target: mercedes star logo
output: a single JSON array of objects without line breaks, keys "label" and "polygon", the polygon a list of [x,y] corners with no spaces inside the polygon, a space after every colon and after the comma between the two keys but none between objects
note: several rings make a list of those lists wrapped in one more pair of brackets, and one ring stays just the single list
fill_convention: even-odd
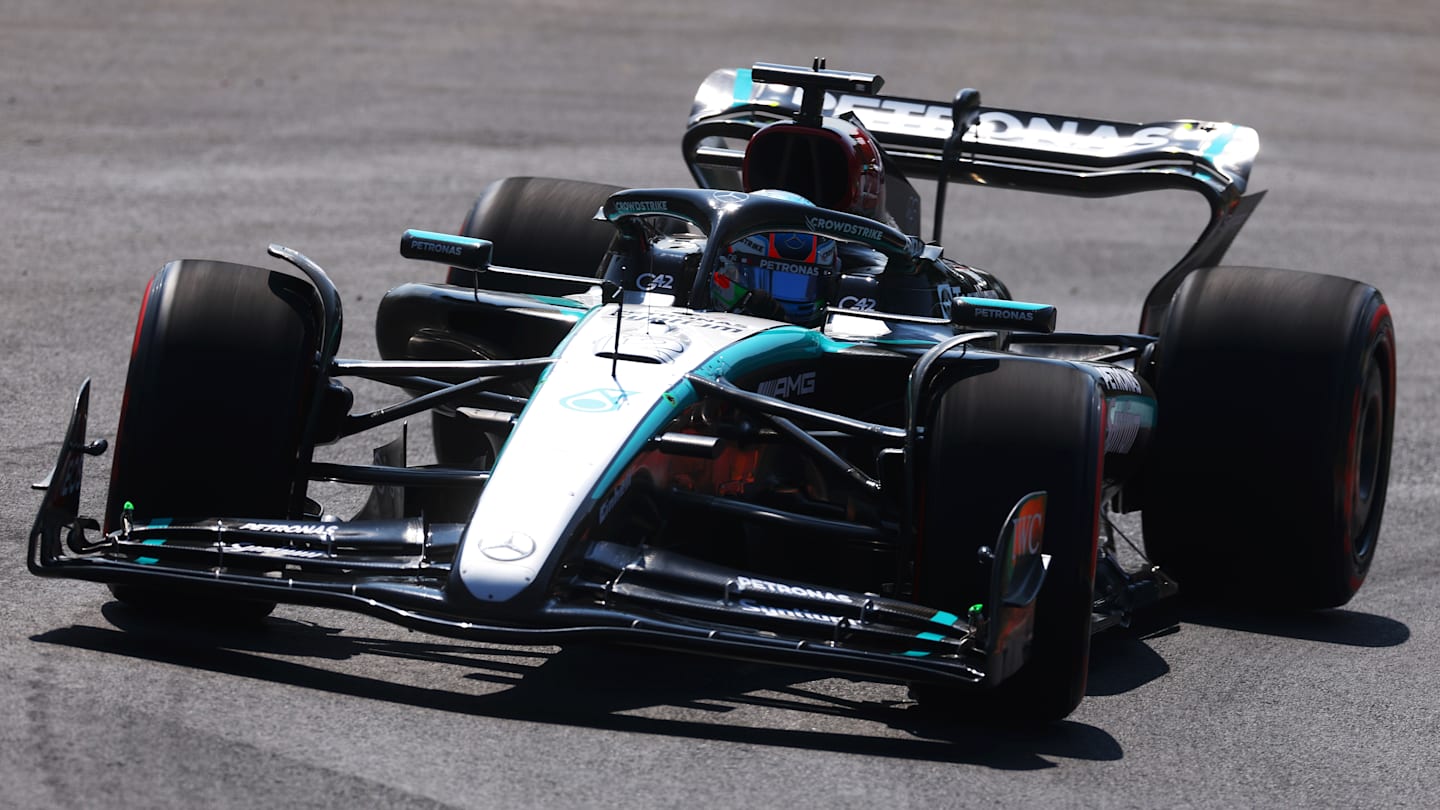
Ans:
[{"label": "mercedes star logo", "polygon": [[492,559],[504,562],[509,562],[521,560],[533,554],[536,548],[535,542],[526,535],[517,533],[501,538],[490,538],[481,542],[480,549],[483,554]]},{"label": "mercedes star logo", "polygon": [[731,205],[740,203],[747,199],[749,195],[742,192],[723,190],[712,193],[712,200],[722,205]]}]

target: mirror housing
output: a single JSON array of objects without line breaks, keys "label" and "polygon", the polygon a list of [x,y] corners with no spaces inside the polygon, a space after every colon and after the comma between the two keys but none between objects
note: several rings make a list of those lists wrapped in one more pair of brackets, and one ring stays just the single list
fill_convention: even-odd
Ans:
[{"label": "mirror housing", "polygon": [[481,273],[489,269],[494,245],[486,240],[412,229],[407,229],[401,236],[400,255],[405,258],[430,261],[453,266]]},{"label": "mirror housing", "polygon": [[958,296],[951,299],[950,319],[955,325],[968,328],[1025,331],[1047,333],[1052,333],[1055,328],[1057,312],[1056,306],[1000,299]]}]

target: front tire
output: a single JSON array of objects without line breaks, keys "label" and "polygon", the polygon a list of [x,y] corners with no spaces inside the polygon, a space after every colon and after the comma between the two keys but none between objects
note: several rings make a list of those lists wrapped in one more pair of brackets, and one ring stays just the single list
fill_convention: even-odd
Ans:
[{"label": "front tire", "polygon": [[1333,607],[1346,603],[1362,584],[1375,554],[1388,484],[1395,401],[1395,335],[1390,313],[1381,294],[1369,285],[1333,276],[1274,269],[1222,267],[1196,271],[1176,290],[1157,348],[1154,381],[1159,407],[1143,516],[1146,550],[1188,593],[1305,608]]},{"label": "front tire", "polygon": [[[144,298],[134,340],[115,446],[105,517],[106,531],[118,529],[127,503],[133,504],[132,520],[137,523],[227,516],[281,519],[295,517],[292,506],[304,492],[298,465],[307,409],[316,379],[321,317],[313,286],[297,277],[260,268],[221,262],[188,260],[169,263],[153,277]],[[202,607],[208,612],[264,616],[275,604],[227,599],[177,588],[116,584],[111,590],[119,600],[140,609],[175,611]]]},{"label": "front tire", "polygon": [[1005,357],[992,364],[970,363],[956,367],[964,376],[952,381],[936,401],[928,421],[929,449],[922,463],[920,533],[916,581],[918,602],[963,616],[970,604],[989,602],[988,566],[979,566],[977,552],[981,546],[993,546],[1013,506],[1029,492],[1048,492],[1042,550],[1052,558],[1036,606],[1034,634],[1027,662],[1010,677],[986,692],[915,683],[911,693],[921,704],[957,718],[1031,725],[1056,721],[1072,713],[1084,696],[1091,636],[1092,600],[1100,509],[1104,422],[1103,396],[1088,373],[1066,363],[1032,358]]}]

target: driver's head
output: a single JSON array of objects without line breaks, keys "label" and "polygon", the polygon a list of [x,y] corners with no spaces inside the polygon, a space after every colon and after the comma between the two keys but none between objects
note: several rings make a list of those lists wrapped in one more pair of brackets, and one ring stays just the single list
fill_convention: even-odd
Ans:
[{"label": "driver's head", "polygon": [[873,137],[858,124],[844,119],[827,118],[819,128],[786,121],[769,124],[758,131],[748,143],[743,164],[743,182],[745,190],[778,189],[801,195],[820,207],[880,219],[884,217],[884,171],[881,157]]},{"label": "driver's head", "polygon": [[836,244],[833,240],[805,233],[774,232],[753,235],[729,244],[721,257],[709,284],[714,309],[755,315],[807,326],[815,325],[823,319],[827,293],[838,265]]}]

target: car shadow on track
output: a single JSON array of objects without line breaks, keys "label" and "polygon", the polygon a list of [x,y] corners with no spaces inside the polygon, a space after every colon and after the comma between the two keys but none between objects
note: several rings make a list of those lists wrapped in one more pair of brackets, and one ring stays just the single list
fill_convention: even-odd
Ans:
[{"label": "car shadow on track", "polygon": [[[112,627],[72,626],[33,636],[33,640],[367,699],[463,714],[647,734],[916,760],[971,764],[1005,770],[1034,770],[1056,767],[1056,759],[1108,761],[1124,757],[1118,742],[1104,730],[1070,720],[1032,731],[939,723],[905,697],[903,688],[821,676],[808,670],[641,649],[592,645],[538,649],[365,638],[318,625],[275,617],[251,626],[218,627],[142,614],[112,602],[101,611]],[[381,656],[463,668],[452,688],[412,685],[366,674],[380,667],[325,664]]]},{"label": "car shadow on track", "polygon": [[[1170,666],[1165,659],[1143,641],[1149,637],[1126,633],[1099,636],[1093,640],[1086,694],[1090,697],[1120,695],[1137,689],[1170,673]],[[1178,632],[1178,628],[1170,628],[1161,633]]]},{"label": "car shadow on track", "polygon": [[1382,647],[1397,646],[1409,641],[1410,629],[1404,624],[1391,618],[1345,609],[1313,610],[1258,609],[1251,607],[1232,607],[1200,601],[1178,601],[1157,614],[1147,617],[1145,624],[1096,636],[1093,646],[1087,696],[1118,695],[1134,690],[1169,673],[1169,664],[1145,642],[1149,639],[1184,632],[1185,625],[1198,625],[1240,632],[1359,647]]},{"label": "car shadow on track", "polygon": [[1212,605],[1198,604],[1185,607],[1182,614],[1185,622],[1242,632],[1349,646],[1376,648],[1398,646],[1410,640],[1410,629],[1404,623],[1385,617],[1342,608],[1302,611],[1298,610],[1242,611]]}]

